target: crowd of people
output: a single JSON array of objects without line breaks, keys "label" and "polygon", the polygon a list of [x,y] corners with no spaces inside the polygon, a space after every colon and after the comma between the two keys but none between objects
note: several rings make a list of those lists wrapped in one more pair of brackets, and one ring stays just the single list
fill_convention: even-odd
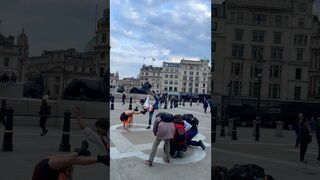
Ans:
[{"label": "crowd of people", "polygon": [[320,116],[316,117],[318,118],[312,117],[310,119],[306,118],[302,113],[299,113],[298,116],[297,121],[294,128],[296,135],[296,139],[295,148],[300,148],[300,161],[307,164],[307,160],[305,160],[305,155],[307,151],[308,147],[308,145],[312,142],[313,138],[313,136],[315,136],[318,146],[318,155],[317,160],[320,161]]}]

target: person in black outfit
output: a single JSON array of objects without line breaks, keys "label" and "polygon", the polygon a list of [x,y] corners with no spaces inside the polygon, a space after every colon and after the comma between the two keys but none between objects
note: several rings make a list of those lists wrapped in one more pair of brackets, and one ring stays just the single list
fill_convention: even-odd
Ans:
[{"label": "person in black outfit", "polygon": [[316,131],[315,131],[318,147],[318,155],[317,160],[320,161],[320,116],[318,116],[316,123]]},{"label": "person in black outfit", "polygon": [[39,123],[42,130],[42,134],[41,132],[40,136],[45,136],[43,135],[47,134],[48,130],[46,128],[46,124],[48,117],[50,114],[50,107],[48,105],[46,100],[44,99],[42,99],[42,104],[41,104],[39,113],[40,115],[40,123]]},{"label": "person in black outfit", "polygon": [[308,125],[308,121],[307,119],[303,119],[303,122],[300,128],[299,138],[300,140],[300,161],[304,163],[308,163],[307,162],[304,158],[308,147],[308,144],[312,141],[312,137],[311,137]]},{"label": "person in black outfit", "polygon": [[204,113],[206,113],[208,106],[208,101],[206,99],[205,97],[203,103]]},{"label": "person in black outfit", "polygon": [[125,92],[123,92],[122,98],[122,102],[124,106],[125,104],[126,96]]}]

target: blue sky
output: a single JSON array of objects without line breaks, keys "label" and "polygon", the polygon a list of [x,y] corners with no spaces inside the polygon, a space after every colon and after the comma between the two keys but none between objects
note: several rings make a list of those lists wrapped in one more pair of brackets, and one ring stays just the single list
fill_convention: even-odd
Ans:
[{"label": "blue sky", "polygon": [[211,42],[211,0],[130,0],[110,0],[111,51],[111,72],[119,72],[120,77],[136,77],[143,62],[148,65],[152,64],[152,58],[156,59],[153,65],[157,66],[161,66],[163,61],[180,62],[181,58],[190,59],[210,58]]}]

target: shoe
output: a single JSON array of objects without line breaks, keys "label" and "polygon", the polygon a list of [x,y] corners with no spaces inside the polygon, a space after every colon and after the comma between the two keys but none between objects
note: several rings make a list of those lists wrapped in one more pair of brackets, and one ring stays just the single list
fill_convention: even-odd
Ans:
[{"label": "shoe", "polygon": [[206,147],[201,140],[199,142],[202,149],[205,150],[206,148]]},{"label": "shoe", "polygon": [[40,135],[41,136],[43,136],[47,134],[48,132],[48,130],[43,131]]},{"label": "shoe", "polygon": [[88,143],[85,139],[84,142],[83,140],[80,148],[76,148],[75,151],[76,152],[78,153],[78,156],[90,156],[91,154],[89,150],[88,152],[88,147],[89,147]]},{"label": "shoe", "polygon": [[317,160],[320,161],[320,157],[318,157]]},{"label": "shoe", "polygon": [[173,158],[178,158],[179,156],[179,152],[177,151],[176,150],[173,156]]},{"label": "shoe", "polygon": [[183,158],[183,152],[182,151],[178,151],[178,156],[179,158]]},{"label": "shoe", "polygon": [[144,163],[150,167],[152,167],[152,162],[149,160],[145,161]]},{"label": "shoe", "polygon": [[306,160],[302,160],[301,163],[307,164],[308,162]]},{"label": "shoe", "polygon": [[147,126],[146,129],[150,129],[150,126]]}]

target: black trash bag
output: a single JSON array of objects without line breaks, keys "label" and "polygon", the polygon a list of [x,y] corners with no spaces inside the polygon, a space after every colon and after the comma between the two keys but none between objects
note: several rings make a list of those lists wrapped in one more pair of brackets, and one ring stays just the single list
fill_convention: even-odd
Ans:
[{"label": "black trash bag", "polygon": [[249,164],[247,165],[236,165],[228,171],[228,180],[264,180],[265,176],[264,169],[261,167],[253,164]]},{"label": "black trash bag", "polygon": [[228,169],[226,167],[220,166],[212,166],[212,171],[213,179],[216,180],[226,180],[228,172]]}]

